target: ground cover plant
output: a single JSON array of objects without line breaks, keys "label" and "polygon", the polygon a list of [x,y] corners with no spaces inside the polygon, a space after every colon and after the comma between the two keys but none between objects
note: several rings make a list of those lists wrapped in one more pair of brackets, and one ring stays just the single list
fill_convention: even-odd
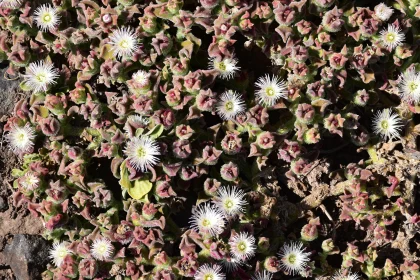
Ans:
[{"label": "ground cover plant", "polygon": [[419,279],[419,189],[417,175],[420,163],[417,141],[420,106],[420,0],[376,1],[304,0],[254,1],[250,0],[150,1],[122,0],[60,0],[46,1],[0,0],[0,60],[9,64],[6,78],[21,79],[20,88],[31,95],[19,101],[4,128],[8,145],[20,159],[20,167],[12,171],[15,204],[25,206],[45,225],[44,238],[51,241],[50,263],[42,279],[188,279],[209,280],[232,279],[290,279],[298,277],[325,279]]}]

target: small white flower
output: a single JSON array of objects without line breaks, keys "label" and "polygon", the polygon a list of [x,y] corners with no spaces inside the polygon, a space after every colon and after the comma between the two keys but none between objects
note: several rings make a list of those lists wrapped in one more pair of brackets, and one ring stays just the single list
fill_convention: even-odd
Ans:
[{"label": "small white flower", "polygon": [[214,69],[218,71],[219,72],[222,79],[224,79],[228,80],[234,77],[239,70],[241,69],[238,65],[237,67],[238,60],[234,58],[225,58],[221,60],[217,58],[213,58],[210,60],[209,67],[210,69]]},{"label": "small white flower", "polygon": [[405,39],[405,35],[402,32],[400,28],[395,26],[391,24],[389,24],[387,29],[385,29],[380,32],[381,38],[381,40],[385,47],[390,47],[388,48],[394,49],[402,44]]},{"label": "small white flower", "polygon": [[226,279],[224,273],[222,273],[222,267],[218,265],[213,265],[205,264],[201,266],[200,266],[197,271],[194,277],[195,280],[222,280]]},{"label": "small white flower", "polygon": [[145,117],[138,115],[130,115],[127,119],[129,122],[139,126],[143,125],[148,125],[150,121]]},{"label": "small white flower", "polygon": [[146,72],[147,71],[140,70],[133,74],[132,79],[136,81],[141,87],[146,87],[150,85],[150,78],[151,74]]},{"label": "small white flower", "polygon": [[286,244],[282,247],[279,253],[279,257],[281,258],[280,266],[286,273],[294,275],[303,271],[307,266],[307,262],[309,262],[309,257],[310,253],[305,253],[303,249],[302,250],[303,244],[302,242],[291,242],[293,243]]},{"label": "small white flower", "polygon": [[231,255],[236,259],[242,260],[246,260],[253,257],[255,254],[256,247],[255,244],[255,238],[251,235],[245,232],[240,232],[242,233],[237,234],[231,238],[229,242]]},{"label": "small white flower", "polygon": [[138,49],[138,44],[137,39],[138,39],[135,33],[135,30],[131,29],[131,27],[123,27],[116,30],[109,36],[113,51],[116,53],[117,57],[130,56],[132,56]]},{"label": "small white flower", "polygon": [[56,242],[53,243],[53,247],[49,252],[49,256],[52,261],[55,265],[57,267],[59,267],[62,263],[65,257],[69,254],[71,254],[71,249],[70,251],[67,247],[67,243],[65,242],[60,242],[62,243]]},{"label": "small white flower", "polygon": [[45,32],[48,30],[55,29],[60,23],[60,18],[59,14],[58,9],[50,5],[44,4],[37,8],[34,13],[34,18],[35,22],[40,29],[41,31]]},{"label": "small white flower", "polygon": [[18,154],[30,152],[34,146],[35,132],[34,128],[32,128],[30,124],[26,123],[24,127],[20,127],[16,125],[11,125],[11,131],[6,135],[6,139],[9,144],[10,148],[14,153]]},{"label": "small white flower", "polygon": [[25,190],[32,191],[34,190],[39,186],[40,180],[33,172],[27,172],[22,178],[22,179],[20,182],[21,185]]},{"label": "small white flower", "polygon": [[225,215],[232,217],[244,212],[244,206],[248,203],[244,198],[246,194],[235,186],[231,188],[223,186],[218,190],[217,195],[214,200],[215,204],[219,207],[219,209],[223,211]]},{"label": "small white flower", "polygon": [[380,135],[383,139],[387,139],[400,138],[399,132],[403,126],[401,118],[397,114],[393,113],[390,109],[385,109],[382,111],[378,111],[375,115],[373,119],[373,125],[374,133]]},{"label": "small white flower", "polygon": [[0,8],[14,9],[19,7],[21,4],[21,0],[0,0]]},{"label": "small white flower", "polygon": [[225,224],[224,216],[220,209],[214,205],[206,204],[199,204],[193,211],[192,216],[190,219],[191,227],[198,232],[204,234],[208,235],[215,236],[223,232]]},{"label": "small white flower", "polygon": [[355,273],[348,272],[347,275],[344,275],[344,271],[342,270],[338,270],[333,276],[331,280],[356,280],[360,279],[359,275]]},{"label": "small white flower", "polygon": [[26,75],[23,75],[26,85],[32,90],[36,93],[43,91],[47,91],[49,86],[56,83],[55,79],[59,76],[58,70],[54,68],[53,64],[47,62],[41,61],[30,63],[30,64],[26,71]]},{"label": "small white flower", "polygon": [[398,85],[400,95],[403,100],[409,102],[413,102],[418,103],[420,100],[420,73],[415,72],[415,70],[411,69],[409,70],[404,72],[400,77],[401,81]]},{"label": "small white flower", "polygon": [[259,272],[255,274],[252,278],[252,280],[271,280],[272,278],[272,274],[267,271],[264,270],[263,272]]},{"label": "small white flower", "polygon": [[159,146],[155,140],[147,136],[144,135],[139,138],[137,137],[130,139],[124,151],[128,159],[135,169],[143,172],[147,171],[148,167],[151,167],[155,165],[159,162],[159,158],[156,156],[160,155]]},{"label": "small white flower", "polygon": [[219,101],[216,106],[216,110],[220,117],[225,120],[229,120],[233,119],[239,114],[244,112],[246,107],[244,102],[240,94],[239,94],[234,91],[230,90],[225,92],[221,95],[221,96]]},{"label": "small white flower", "polygon": [[376,5],[374,9],[375,14],[379,19],[383,21],[387,21],[392,15],[394,11],[393,10],[393,9],[389,7],[385,4],[383,3],[379,3],[381,4]]},{"label": "small white flower", "polygon": [[258,101],[261,105],[271,106],[275,105],[278,100],[287,96],[287,91],[286,82],[282,80],[276,76],[271,77],[267,74],[266,76],[259,78],[255,84],[259,88],[256,92],[256,96]]},{"label": "small white flower", "polygon": [[244,262],[240,260],[236,259],[232,257],[226,256],[225,258],[220,261],[220,262],[224,268],[227,272],[233,272],[238,270],[238,268],[244,264]]},{"label": "small white flower", "polygon": [[110,258],[113,253],[114,249],[113,245],[112,245],[110,240],[106,238],[97,238],[99,239],[95,239],[91,247],[90,251],[93,257],[98,260],[105,260]]}]

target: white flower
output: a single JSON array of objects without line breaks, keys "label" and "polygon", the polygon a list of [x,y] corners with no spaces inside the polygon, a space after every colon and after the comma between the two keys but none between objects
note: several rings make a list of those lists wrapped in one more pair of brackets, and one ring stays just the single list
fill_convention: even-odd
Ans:
[{"label": "white flower", "polygon": [[244,264],[244,262],[240,260],[236,259],[232,257],[226,256],[225,258],[221,260],[221,263],[224,268],[227,272],[232,272],[237,271],[240,266]]},{"label": "white flower", "polygon": [[243,191],[239,189],[235,186],[231,188],[223,186],[218,191],[217,195],[214,200],[219,209],[223,211],[225,215],[233,217],[243,212],[244,210],[244,206],[248,203],[244,198],[245,195]]},{"label": "white flower", "polygon": [[259,88],[256,93],[257,101],[262,105],[271,106],[275,105],[278,100],[287,96],[287,90],[285,81],[282,80],[276,76],[271,77],[267,74],[266,76],[259,78],[255,84]]},{"label": "white flower", "polygon": [[255,238],[251,235],[245,232],[240,232],[242,233],[237,234],[231,238],[229,242],[231,255],[236,259],[243,260],[249,259],[255,255],[256,246],[255,245]]},{"label": "white flower", "polygon": [[387,139],[400,138],[399,134],[402,126],[403,126],[401,118],[397,114],[393,113],[390,109],[385,109],[382,111],[378,111],[375,115],[373,119],[373,125],[374,133],[380,135],[383,139]]},{"label": "white flower", "polygon": [[193,211],[192,216],[190,219],[191,227],[198,232],[204,234],[208,234],[212,236],[215,236],[223,232],[225,224],[224,216],[220,209],[214,205],[206,204],[199,204]]},{"label": "white flower", "polygon": [[66,242],[58,243],[60,242],[55,242],[53,243],[53,247],[49,252],[49,256],[52,260],[56,267],[59,267],[62,263],[64,259],[67,255],[71,253],[71,249],[70,251],[67,247],[67,243]]},{"label": "white flower", "polygon": [[0,0],[0,8],[4,8],[13,9],[18,8],[21,4],[21,0]]},{"label": "white flower", "polygon": [[388,47],[392,49],[397,48],[395,47],[400,46],[405,39],[405,35],[402,32],[400,28],[395,26],[391,24],[389,24],[387,29],[385,29],[380,32],[381,38],[381,40],[385,47]]},{"label": "white flower", "polygon": [[295,275],[295,274],[299,273],[304,270],[307,266],[307,262],[309,261],[309,257],[310,253],[305,253],[303,249],[302,250],[303,244],[302,242],[292,242],[292,243],[284,245],[281,249],[279,253],[279,257],[281,258],[280,266],[283,270],[289,274]]},{"label": "white flower", "polygon": [[150,121],[145,117],[138,115],[131,115],[127,118],[127,122],[128,121],[133,124],[139,126],[143,126],[148,125]]},{"label": "white flower", "polygon": [[222,268],[218,265],[213,265],[205,264],[201,266],[200,266],[197,271],[194,277],[195,280],[222,280],[226,279],[225,274],[221,272]]},{"label": "white flower", "polygon": [[130,139],[124,151],[128,159],[135,169],[144,172],[150,167],[157,164],[159,161],[158,155],[160,155],[159,146],[155,140],[147,136],[144,135],[139,138],[137,137]]},{"label": "white flower", "polygon": [[45,32],[48,30],[55,29],[60,23],[60,17],[58,13],[58,9],[50,5],[44,4],[37,8],[34,13],[34,18],[35,22],[40,29],[41,31]]},{"label": "white flower", "polygon": [[237,66],[238,60],[234,58],[225,58],[221,60],[217,58],[212,58],[214,59],[211,59],[209,64],[209,68],[217,70],[220,74],[221,78],[224,79],[228,80],[234,77],[239,69],[241,67]]},{"label": "white flower", "polygon": [[21,186],[26,190],[31,191],[35,190],[39,185],[40,181],[40,179],[32,172],[27,172],[22,178],[20,181]]},{"label": "white flower", "polygon": [[132,79],[136,82],[142,87],[146,87],[150,85],[150,78],[151,74],[146,72],[147,71],[140,70],[133,74]]},{"label": "white flower", "polygon": [[33,129],[29,123],[26,123],[24,127],[20,127],[16,125],[12,125],[11,127],[11,131],[7,134],[6,139],[9,144],[10,148],[13,152],[17,154],[26,153],[31,151],[34,145],[35,134],[35,130]]},{"label": "white flower", "polygon": [[55,80],[59,75],[58,70],[54,68],[53,64],[48,62],[40,61],[30,63],[25,75],[23,75],[26,85],[32,90],[36,93],[43,91],[47,91],[49,85],[56,84]]},{"label": "white flower", "polygon": [[360,279],[359,275],[355,273],[348,272],[347,275],[344,275],[344,271],[342,270],[338,270],[333,276],[331,280],[356,280]]},{"label": "white flower", "polygon": [[411,69],[406,71],[400,76],[401,81],[398,85],[400,95],[403,100],[409,102],[413,102],[418,103],[420,100],[420,73],[415,72],[415,70]]},{"label": "white flower", "polygon": [[110,44],[114,46],[112,48],[115,53],[116,53],[117,57],[130,56],[132,56],[134,52],[138,51],[138,44],[137,39],[138,39],[135,33],[135,30],[131,29],[131,27],[123,27],[116,30],[109,36],[110,40]]},{"label": "white flower", "polygon": [[237,93],[231,90],[230,90],[226,92],[225,92],[221,95],[220,99],[216,106],[216,110],[220,117],[225,120],[230,120],[234,118],[245,110],[245,104],[241,96]]},{"label": "white flower", "polygon": [[90,251],[93,257],[98,260],[105,260],[110,258],[113,253],[114,249],[113,245],[112,245],[110,240],[106,238],[97,238],[99,239],[95,239],[91,247]]},{"label": "white flower", "polygon": [[379,19],[383,21],[387,21],[392,15],[394,11],[392,11],[394,10],[383,3],[379,3],[381,4],[376,5],[374,9],[375,14]]},{"label": "white flower", "polygon": [[271,280],[272,278],[272,274],[267,271],[264,270],[263,272],[259,272],[255,274],[252,278],[252,280]]}]

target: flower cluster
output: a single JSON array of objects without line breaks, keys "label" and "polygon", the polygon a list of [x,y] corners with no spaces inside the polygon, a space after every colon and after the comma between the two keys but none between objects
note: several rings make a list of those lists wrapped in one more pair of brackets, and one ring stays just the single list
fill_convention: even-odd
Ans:
[{"label": "flower cluster", "polygon": [[[195,278],[199,280],[244,279],[267,280],[290,276],[311,278],[346,279],[400,277],[420,277],[418,258],[402,240],[420,228],[420,222],[413,204],[420,158],[408,157],[406,150],[415,151],[418,132],[415,116],[420,110],[419,20],[420,6],[416,1],[392,1],[355,6],[353,2],[326,0],[285,0],[263,1],[237,0],[159,1],[109,0],[98,1],[62,0],[47,1],[0,0],[0,60],[8,63],[7,76],[21,78],[20,88],[29,96],[19,101],[4,127],[5,138],[11,150],[22,159],[20,168],[13,170],[14,204],[25,204],[31,213],[44,221],[45,238],[54,242],[50,252],[51,263],[43,275],[44,279],[159,279]],[[386,244],[401,251],[407,259],[401,262],[387,258],[383,267],[378,266],[377,255],[388,256]],[[360,240],[347,239],[348,228],[366,233]],[[332,254],[336,261],[328,263]]]}]

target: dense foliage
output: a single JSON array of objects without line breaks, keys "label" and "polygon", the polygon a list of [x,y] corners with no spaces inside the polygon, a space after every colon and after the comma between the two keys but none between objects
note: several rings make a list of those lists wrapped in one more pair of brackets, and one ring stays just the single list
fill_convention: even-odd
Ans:
[{"label": "dense foliage", "polygon": [[253,1],[249,0],[165,0],[157,1],[119,0],[60,0],[46,1],[0,0],[0,60],[9,61],[8,78],[22,78],[21,89],[31,93],[30,98],[20,100],[5,127],[9,147],[22,159],[21,168],[13,170],[16,205],[26,204],[29,210],[46,224],[44,237],[55,242],[51,250],[52,263],[43,275],[44,279],[180,279],[191,277],[200,280],[239,279],[282,279],[288,275],[325,279],[374,279],[398,276],[414,279],[420,278],[415,236],[420,222],[414,203],[418,188],[416,176],[418,170],[416,113],[420,112],[420,51],[420,0],[374,1],[302,0]]}]

